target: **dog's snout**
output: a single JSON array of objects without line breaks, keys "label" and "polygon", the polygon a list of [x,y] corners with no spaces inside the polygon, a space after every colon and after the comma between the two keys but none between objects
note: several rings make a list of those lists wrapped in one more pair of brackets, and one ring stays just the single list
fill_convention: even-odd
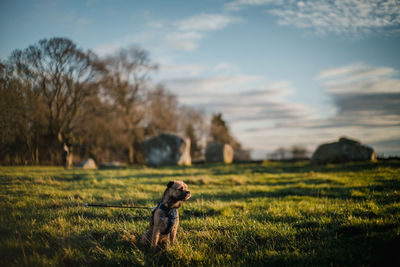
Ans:
[{"label": "dog's snout", "polygon": [[187,192],[186,190],[186,195],[189,195],[190,193],[189,189]]}]

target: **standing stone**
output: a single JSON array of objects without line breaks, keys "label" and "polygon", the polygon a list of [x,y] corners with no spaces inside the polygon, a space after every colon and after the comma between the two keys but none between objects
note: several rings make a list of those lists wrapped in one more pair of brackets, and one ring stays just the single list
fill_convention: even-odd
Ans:
[{"label": "standing stone", "polygon": [[63,165],[65,169],[68,168],[67,164],[67,160],[69,152],[68,146],[64,143],[63,147],[62,156]]},{"label": "standing stone", "polygon": [[84,169],[96,169],[97,167],[97,166],[95,162],[92,158],[90,158],[84,161],[79,164],[78,163],[78,167],[80,167]]},{"label": "standing stone", "polygon": [[190,146],[190,139],[184,139],[176,135],[166,133],[160,135],[147,140],[141,143],[142,150],[145,156],[147,166],[148,165],[156,166],[177,165],[191,165]]},{"label": "standing stone", "polygon": [[312,155],[311,162],[316,164],[339,163],[343,163],[353,161],[367,161],[376,160],[377,157],[375,152],[372,148],[363,145],[358,141],[342,137],[338,142],[320,145]]},{"label": "standing stone", "polygon": [[72,165],[72,153],[67,145],[67,144],[64,143],[62,153],[62,159],[64,168],[67,169],[71,167]]},{"label": "standing stone", "polygon": [[234,153],[232,147],[228,144],[223,144],[221,143],[217,144],[213,143],[215,144],[208,144],[206,149],[205,160],[205,161],[210,163],[217,162],[230,163],[232,162],[234,157]]}]

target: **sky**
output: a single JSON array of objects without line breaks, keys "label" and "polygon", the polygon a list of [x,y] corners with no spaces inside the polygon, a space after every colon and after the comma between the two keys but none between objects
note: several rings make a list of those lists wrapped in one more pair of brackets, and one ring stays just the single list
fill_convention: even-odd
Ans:
[{"label": "sky", "polygon": [[304,1],[282,0],[204,0],[160,1],[88,0],[73,1],[55,0],[17,1],[1,0],[0,5],[0,58],[5,60],[14,49],[23,49],[43,38],[60,37],[70,38],[81,48],[91,50],[102,56],[114,53],[121,47],[138,46],[148,51],[151,59],[161,67],[152,76],[151,83],[163,83],[167,89],[177,95],[180,104],[203,110],[209,116],[214,113],[222,113],[228,124],[232,133],[245,147],[252,150],[253,158],[262,158],[279,147],[304,146],[312,153],[320,143],[332,142],[343,136],[350,137],[374,148],[379,155],[400,155],[400,1],[340,0],[331,1],[315,0]]}]

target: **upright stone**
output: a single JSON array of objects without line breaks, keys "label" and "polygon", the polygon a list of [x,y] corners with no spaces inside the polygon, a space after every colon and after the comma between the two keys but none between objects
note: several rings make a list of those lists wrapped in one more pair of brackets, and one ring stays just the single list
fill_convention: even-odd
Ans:
[{"label": "upright stone", "polygon": [[63,165],[65,169],[68,169],[71,165],[70,154],[69,149],[67,145],[67,144],[64,143],[63,145],[62,156]]},{"label": "upright stone", "polygon": [[343,163],[353,161],[367,161],[376,160],[376,155],[375,151],[371,148],[363,145],[358,141],[342,137],[338,142],[331,143],[325,144],[320,145],[312,155],[311,162],[316,164],[339,163]]},{"label": "upright stone", "polygon": [[78,163],[78,167],[80,167],[84,169],[96,169],[97,167],[97,166],[95,162],[92,158],[90,158],[84,161],[79,164]]},{"label": "upright stone", "polygon": [[148,165],[156,166],[177,165],[191,165],[190,148],[190,139],[184,139],[176,135],[165,133],[160,135],[147,140],[141,143],[142,149],[145,156],[147,166]]},{"label": "upright stone", "polygon": [[227,163],[231,163],[233,160],[234,156],[234,152],[232,148],[229,144],[215,143],[213,144],[208,144],[206,149],[205,160],[206,162],[213,163],[220,162]]}]

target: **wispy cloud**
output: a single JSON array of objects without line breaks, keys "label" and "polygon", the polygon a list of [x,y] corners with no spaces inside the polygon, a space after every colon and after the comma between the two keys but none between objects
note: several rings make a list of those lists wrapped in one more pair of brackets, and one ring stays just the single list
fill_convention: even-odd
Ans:
[{"label": "wispy cloud", "polygon": [[383,0],[372,1],[356,0],[338,0],[334,1],[316,0],[295,1],[287,0],[278,1],[260,0],[236,0],[226,5],[227,9],[232,10],[240,10],[246,7],[257,6],[264,6],[268,14],[274,15],[278,18],[277,23],[284,26],[291,26],[307,30],[308,32],[323,35],[331,33],[341,35],[346,35],[354,37],[358,37],[363,34],[379,32],[398,34],[398,29],[400,25],[400,3],[396,0],[391,0],[387,1]]},{"label": "wispy cloud", "polygon": [[326,91],[332,94],[371,94],[394,93],[400,93],[400,72],[390,67],[373,67],[360,63],[322,71],[318,76],[317,79],[322,85]]},{"label": "wispy cloud", "polygon": [[324,35],[328,33],[341,34],[356,34],[369,33],[374,31],[391,30],[392,27],[398,27],[400,24],[400,6],[398,2],[394,1],[371,1],[349,0],[327,1],[315,0],[313,1],[301,1],[294,4],[286,4],[281,7],[270,10],[268,12],[278,17],[278,24],[297,27],[297,28],[310,29],[316,33]]},{"label": "wispy cloud", "polygon": [[[247,126],[241,139],[254,147],[262,147],[266,150],[272,150],[279,144],[288,146],[297,143],[305,145],[312,150],[320,143],[337,140],[338,137],[343,135],[358,139],[367,144],[372,145],[378,153],[382,152],[396,154],[400,152],[399,142],[400,138],[400,75],[398,70],[386,67],[375,67],[362,63],[357,63],[349,65],[342,66],[321,71],[317,76],[316,80],[329,97],[336,111],[332,116],[325,118],[317,116],[317,112],[299,103],[292,103],[285,101],[285,97],[280,97],[279,105],[265,101],[267,109],[257,113],[252,113],[251,117],[256,118],[252,115],[267,114],[271,116],[260,117],[260,124],[246,124],[239,121],[239,123]],[[263,98],[256,91],[254,99]]]},{"label": "wispy cloud", "polygon": [[124,46],[134,44],[138,44],[152,50],[162,50],[166,53],[166,50],[175,51],[193,51],[197,50],[200,41],[207,37],[208,32],[221,30],[227,27],[231,24],[241,21],[241,18],[220,14],[214,14],[203,13],[175,21],[163,21],[159,19],[155,19],[147,15],[146,19],[147,21],[146,26],[147,28],[142,31],[129,34],[119,39],[99,46],[95,48],[95,51],[102,55],[112,53]]},{"label": "wispy cloud", "polygon": [[281,0],[235,0],[235,1],[228,3],[225,6],[226,9],[236,11],[243,9],[247,7],[263,6],[273,4],[278,5],[283,3],[283,1]]},{"label": "wispy cloud", "polygon": [[312,109],[302,104],[287,101],[286,97],[295,93],[295,89],[289,81],[280,81],[266,82],[264,78],[259,76],[243,75],[236,75],[234,76],[217,76],[211,77],[168,80],[164,81],[168,88],[177,94],[180,98],[181,103],[201,108],[209,112],[222,112],[228,121],[239,127],[236,131],[240,136],[240,127],[244,131],[249,127],[253,127],[258,128],[266,123],[271,124],[277,124],[281,121],[292,122],[299,120],[314,119]]},{"label": "wispy cloud", "polygon": [[178,50],[191,51],[196,50],[198,45],[198,41],[202,39],[204,36],[203,34],[193,31],[186,31],[184,32],[174,32],[170,34],[168,34],[165,38],[165,40],[169,46],[173,48]]},{"label": "wispy cloud", "polygon": [[162,81],[165,83],[176,93],[181,96],[190,97],[194,96],[199,102],[203,96],[206,100],[210,98],[210,94],[215,95],[222,95],[231,94],[232,92],[237,93],[243,90],[243,86],[258,81],[261,77],[253,75],[216,76],[203,77],[181,78],[173,79],[169,79]]},{"label": "wispy cloud", "polygon": [[192,51],[197,50],[198,42],[205,37],[206,33],[210,31],[215,31],[223,29],[229,25],[236,22],[240,21],[240,19],[235,17],[230,16],[221,14],[213,14],[201,13],[173,23],[177,30],[172,32],[167,35],[165,39],[167,43],[168,43],[177,50]]},{"label": "wispy cloud", "polygon": [[383,67],[371,67],[361,63],[349,65],[322,71],[318,76],[318,80],[322,89],[329,95],[336,110],[335,114],[329,118],[303,121],[293,124],[281,123],[278,127],[303,127],[312,129],[321,128],[332,128],[361,127],[370,132],[377,128],[388,127],[388,132],[393,131],[393,126],[400,134],[400,76],[395,69]]},{"label": "wispy cloud", "polygon": [[359,63],[323,71],[318,75],[322,88],[330,95],[337,111],[334,116],[324,121],[314,121],[310,126],[313,128],[334,128],[359,127],[372,134],[377,129],[386,129],[388,135],[397,135],[400,139],[400,76],[398,71],[392,68],[384,67],[372,67],[362,63]]},{"label": "wispy cloud", "polygon": [[202,13],[176,22],[175,24],[179,30],[184,31],[211,31],[220,30],[226,27],[230,24],[240,21],[240,19],[235,17],[230,16],[221,14],[212,14]]}]

